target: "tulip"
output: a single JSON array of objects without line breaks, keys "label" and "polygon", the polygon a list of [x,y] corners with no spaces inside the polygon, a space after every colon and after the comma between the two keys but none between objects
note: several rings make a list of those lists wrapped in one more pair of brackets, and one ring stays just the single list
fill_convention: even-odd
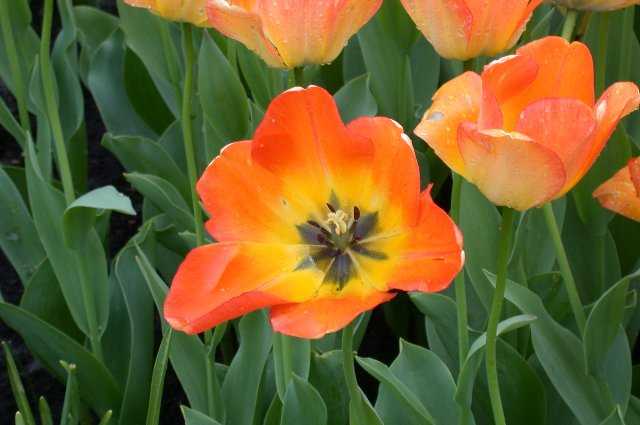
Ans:
[{"label": "tulip", "polygon": [[183,22],[187,22],[199,26],[207,26],[207,18],[205,8],[206,0],[123,0],[130,6],[145,8],[158,15],[168,20]]},{"label": "tulip", "polygon": [[621,9],[634,5],[640,4],[640,0],[550,0],[556,4],[571,9],[577,10],[600,11],[609,11]]},{"label": "tulip", "polygon": [[198,193],[211,218],[205,226],[217,243],[198,247],[189,253],[175,276],[164,306],[164,317],[173,328],[189,333],[197,333],[257,309],[270,308],[271,325],[278,332],[304,338],[317,338],[346,326],[359,314],[393,298],[396,291],[439,291],[445,289],[463,266],[462,236],[450,217],[433,202],[427,190],[420,192],[419,169],[411,143],[398,124],[388,118],[359,118],[345,127],[333,99],[323,88],[293,89],[278,96],[270,105],[252,140],[232,143],[210,164],[197,184]]},{"label": "tulip", "polygon": [[610,179],[604,183],[594,191],[593,195],[600,203],[603,207],[636,221],[640,221],[640,156],[628,161],[628,165],[620,170]]},{"label": "tulip", "polygon": [[240,42],[263,58],[268,65],[279,68],[293,68],[309,64],[325,64],[334,61],[348,41],[377,11],[383,0],[209,0],[207,8],[210,25],[229,37]]},{"label": "tulip", "polygon": [[416,134],[428,143],[448,166],[474,184],[495,204],[524,210],[535,207],[562,196],[572,188],[592,166],[621,119],[640,106],[640,94],[636,84],[629,82],[615,83],[605,91],[596,103],[594,99],[593,67],[592,58],[587,47],[579,42],[570,43],[552,35],[519,48],[515,55],[505,57],[486,66],[481,75],[471,72],[467,72],[443,85],[434,96],[433,103],[416,130]]},{"label": "tulip", "polygon": [[513,47],[521,35],[535,8],[541,4],[542,0],[401,0],[404,7],[419,29],[431,43],[440,56],[448,59],[467,60],[481,55],[494,56]]}]

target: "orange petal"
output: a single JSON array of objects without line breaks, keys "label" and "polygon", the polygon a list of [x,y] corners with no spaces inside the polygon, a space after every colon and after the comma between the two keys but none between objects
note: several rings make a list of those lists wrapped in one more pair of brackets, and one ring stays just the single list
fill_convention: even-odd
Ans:
[{"label": "orange petal", "polygon": [[629,161],[628,168],[629,166],[630,175],[638,196],[640,197],[640,157],[638,157]]},{"label": "orange petal", "polygon": [[521,114],[516,131],[524,134],[557,154],[563,163],[567,178],[562,194],[568,192],[573,186],[576,175],[582,167],[585,159],[591,149],[592,136],[596,126],[595,116],[592,108],[581,102],[573,99],[546,99],[530,104]]},{"label": "orange petal", "polygon": [[361,313],[373,309],[378,305],[392,299],[395,294],[383,292],[374,292],[369,296],[365,297],[321,298],[298,304],[285,304],[276,306],[271,309],[271,323],[275,331],[288,335],[301,338],[314,339],[320,338],[329,333],[335,332],[343,328],[351,322]]},{"label": "orange petal", "polygon": [[282,186],[276,177],[259,165],[254,163],[251,158],[251,141],[231,143],[223,149],[218,157],[212,161],[197,184],[197,189],[205,208],[212,217],[207,224],[207,230],[218,241],[247,241],[296,243],[300,240],[294,224],[304,222],[307,218],[305,213],[295,207],[295,200],[287,198],[283,193]]},{"label": "orange petal", "polygon": [[562,161],[552,150],[519,133],[508,133],[501,130],[479,130],[473,124],[465,124],[460,127],[459,136],[459,146],[467,171],[467,178],[481,190],[487,198],[497,205],[507,206],[522,211],[542,204],[554,198],[563,187],[566,177]]},{"label": "orange petal", "polygon": [[591,145],[591,149],[582,164],[581,168],[574,179],[577,181],[583,177],[588,171],[604,148],[607,142],[615,130],[620,120],[638,108],[640,104],[640,93],[637,85],[630,82],[619,82],[610,86],[602,95],[596,104],[595,111],[597,126]]},{"label": "orange petal", "polygon": [[308,205],[308,211],[318,210],[323,212],[317,219],[324,219],[327,199],[341,189],[353,190],[353,185],[362,181],[366,169],[365,165],[371,162],[373,155],[373,148],[370,139],[358,137],[348,131],[342,122],[335,102],[328,92],[318,87],[311,87],[307,89],[296,88],[283,93],[273,100],[266,112],[262,122],[256,131],[252,148],[252,157],[254,161],[272,172],[284,182],[287,193],[293,193]]},{"label": "orange petal", "polygon": [[404,251],[399,253],[400,260],[390,278],[389,287],[406,291],[413,291],[434,292],[447,288],[455,276],[462,268],[464,261],[462,234],[449,216],[432,201],[429,190],[425,190],[420,197],[420,213],[417,225],[409,230],[409,236]]},{"label": "orange petal", "polygon": [[284,63],[277,50],[265,35],[261,18],[253,9],[251,1],[238,2],[238,1],[229,2],[226,0],[209,0],[206,7],[209,24],[223,34],[240,42],[260,56],[267,64],[273,67],[281,68],[285,67]]},{"label": "orange petal", "polygon": [[[387,228],[410,225],[414,223],[417,217],[418,207],[418,198],[420,190],[420,172],[411,141],[403,132],[402,126],[390,119],[381,117],[364,117],[351,122],[348,126],[348,130],[359,137],[367,138],[371,141],[374,153],[372,160],[367,164],[369,180],[352,188],[361,198],[357,205],[369,211],[378,211],[381,218]],[[400,216],[394,215],[396,211],[402,214]]]},{"label": "orange petal", "polygon": [[265,32],[282,57],[288,69],[309,64],[325,64],[335,59],[347,43],[350,37],[375,14],[381,4],[381,0],[316,0],[310,1],[288,0],[272,0],[258,2],[258,12],[261,16]]},{"label": "orange petal", "polygon": [[604,207],[628,218],[640,222],[640,195],[632,180],[631,173],[632,169],[636,170],[640,163],[640,157],[631,160],[628,166],[624,167],[613,176],[594,191],[593,195],[600,203]]},{"label": "orange petal", "polygon": [[482,90],[482,82],[480,76],[472,72],[467,72],[443,85],[434,95],[432,105],[427,111],[415,131],[416,135],[425,141],[446,164],[457,173],[465,175],[464,163],[460,154],[457,141],[458,126],[465,121],[474,122],[478,119]]},{"label": "orange petal", "polygon": [[417,26],[434,47],[440,55],[448,59],[465,60],[475,55],[470,56],[467,47],[471,34],[474,17],[465,0],[401,0],[402,4]]},{"label": "orange petal", "polygon": [[499,100],[504,119],[503,128],[510,130],[515,128],[520,112],[529,104],[545,98],[570,98],[579,100],[590,106],[594,104],[594,90],[593,61],[589,50],[586,45],[579,42],[569,43],[561,37],[549,36],[528,44],[517,50],[517,55],[530,58],[537,63],[539,68],[535,79],[526,89],[503,100]]},{"label": "orange petal", "polygon": [[254,310],[281,303],[300,302],[311,298],[319,287],[323,274],[312,268],[298,270],[298,265],[308,254],[308,248],[300,246],[292,246],[269,244],[232,244],[207,245],[197,248],[189,253],[176,274],[164,305],[164,315],[168,323],[176,329],[189,333],[198,333],[220,323],[240,316]]}]

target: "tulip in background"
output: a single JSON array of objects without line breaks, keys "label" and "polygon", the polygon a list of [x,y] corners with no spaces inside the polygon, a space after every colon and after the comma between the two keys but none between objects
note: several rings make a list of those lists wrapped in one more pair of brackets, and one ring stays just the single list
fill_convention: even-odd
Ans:
[{"label": "tulip in background", "polygon": [[171,21],[186,22],[199,26],[208,26],[205,8],[206,0],[125,0],[126,3],[132,6],[144,8],[148,9],[155,14]]},{"label": "tulip in background", "polygon": [[432,202],[429,189],[421,193],[419,170],[411,143],[398,124],[387,118],[360,118],[345,127],[330,94],[317,86],[306,89],[295,88],[279,95],[270,105],[252,140],[232,143],[211,163],[198,183],[198,191],[206,209],[212,217],[206,226],[217,243],[197,248],[189,254],[177,273],[164,306],[165,317],[174,328],[190,333],[199,333],[216,325],[260,308],[271,307],[271,323],[276,331],[297,337],[318,338],[343,328],[359,314],[393,298],[395,290],[432,292],[444,290],[462,267],[464,259],[461,234],[446,213]]},{"label": "tulip in background", "polygon": [[210,24],[220,32],[242,43],[251,50],[257,53],[270,66],[280,68],[293,68],[311,64],[326,64],[332,62],[340,53],[348,41],[377,11],[383,0],[243,0],[209,0],[207,8]]},{"label": "tulip in background", "polygon": [[640,0],[549,0],[559,6],[563,6],[569,9],[591,11],[609,11],[621,9],[640,4]]},{"label": "tulip in background", "polygon": [[519,39],[534,10],[541,4],[543,0],[496,0],[492,1],[478,0],[401,0],[404,7],[417,26],[441,56],[448,59],[467,60],[483,55],[494,56],[511,48]]},{"label": "tulip in background", "polygon": [[633,220],[640,221],[640,156],[630,160],[628,164],[594,191],[593,196],[606,208]]},{"label": "tulip in background", "polygon": [[635,83],[627,82],[615,83],[595,102],[592,58],[588,48],[580,42],[569,43],[559,37],[547,37],[519,48],[515,55],[502,58],[487,65],[481,75],[469,71],[443,85],[434,96],[432,105],[415,131],[417,135],[428,143],[448,166],[474,184],[494,203],[523,211],[560,197],[570,190],[585,174],[597,158],[620,120],[640,106],[640,94]]}]

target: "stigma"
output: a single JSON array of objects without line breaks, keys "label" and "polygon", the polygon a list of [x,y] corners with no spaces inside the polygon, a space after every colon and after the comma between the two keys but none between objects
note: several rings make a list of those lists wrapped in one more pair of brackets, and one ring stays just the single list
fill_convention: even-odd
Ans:
[{"label": "stigma", "polygon": [[333,230],[336,235],[340,236],[346,233],[353,225],[355,221],[354,217],[340,209],[328,212],[327,218],[324,223],[328,227]]}]

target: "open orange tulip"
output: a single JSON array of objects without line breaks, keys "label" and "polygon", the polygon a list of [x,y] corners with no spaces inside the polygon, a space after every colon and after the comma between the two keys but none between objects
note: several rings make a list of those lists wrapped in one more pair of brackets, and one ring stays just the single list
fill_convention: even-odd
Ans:
[{"label": "open orange tulip", "polygon": [[187,22],[199,26],[208,26],[205,8],[206,0],[123,0],[128,4],[135,7],[139,7],[148,9],[152,12],[168,20],[183,22]]},{"label": "open orange tulip", "polygon": [[580,10],[601,11],[609,11],[621,9],[634,5],[640,4],[640,0],[552,0],[552,2],[570,9]]},{"label": "open orange tulip", "polygon": [[603,207],[636,221],[640,221],[640,156],[630,160],[627,166],[618,171],[614,176],[595,190],[593,194]]},{"label": "open orange tulip", "polygon": [[593,64],[589,50],[584,44],[577,42],[570,44],[560,37],[547,37],[521,47],[515,55],[505,57],[488,65],[480,75],[469,71],[443,85],[434,96],[433,103],[416,130],[416,134],[428,143],[448,166],[474,184],[494,203],[522,210],[537,206],[562,196],[574,186],[592,166],[621,119],[640,105],[640,94],[635,83],[627,82],[616,83],[607,89],[596,103],[594,99]]},{"label": "open orange tulip", "polygon": [[447,287],[464,263],[461,234],[447,214],[434,204],[428,190],[420,193],[419,170],[411,143],[398,124],[387,118],[360,118],[344,126],[332,96],[321,88],[293,89],[278,96],[270,105],[252,140],[232,143],[211,163],[196,186],[210,218],[206,229],[219,242],[193,249],[177,272],[164,306],[164,316],[174,328],[189,333],[197,333],[254,310],[271,307],[271,323],[276,331],[297,337],[317,338],[346,326],[359,314],[393,298],[395,290],[416,291],[439,291]]},{"label": "open orange tulip", "polygon": [[308,64],[325,64],[334,60],[340,53],[348,41],[379,9],[383,0],[209,0],[207,8],[210,24],[225,35],[240,42],[263,58],[269,66],[281,68],[292,68]]},{"label": "open orange tulip", "polygon": [[494,56],[512,47],[520,37],[535,8],[541,4],[543,0],[401,0],[405,8],[418,27],[440,55],[448,59],[467,60],[481,55]]}]

